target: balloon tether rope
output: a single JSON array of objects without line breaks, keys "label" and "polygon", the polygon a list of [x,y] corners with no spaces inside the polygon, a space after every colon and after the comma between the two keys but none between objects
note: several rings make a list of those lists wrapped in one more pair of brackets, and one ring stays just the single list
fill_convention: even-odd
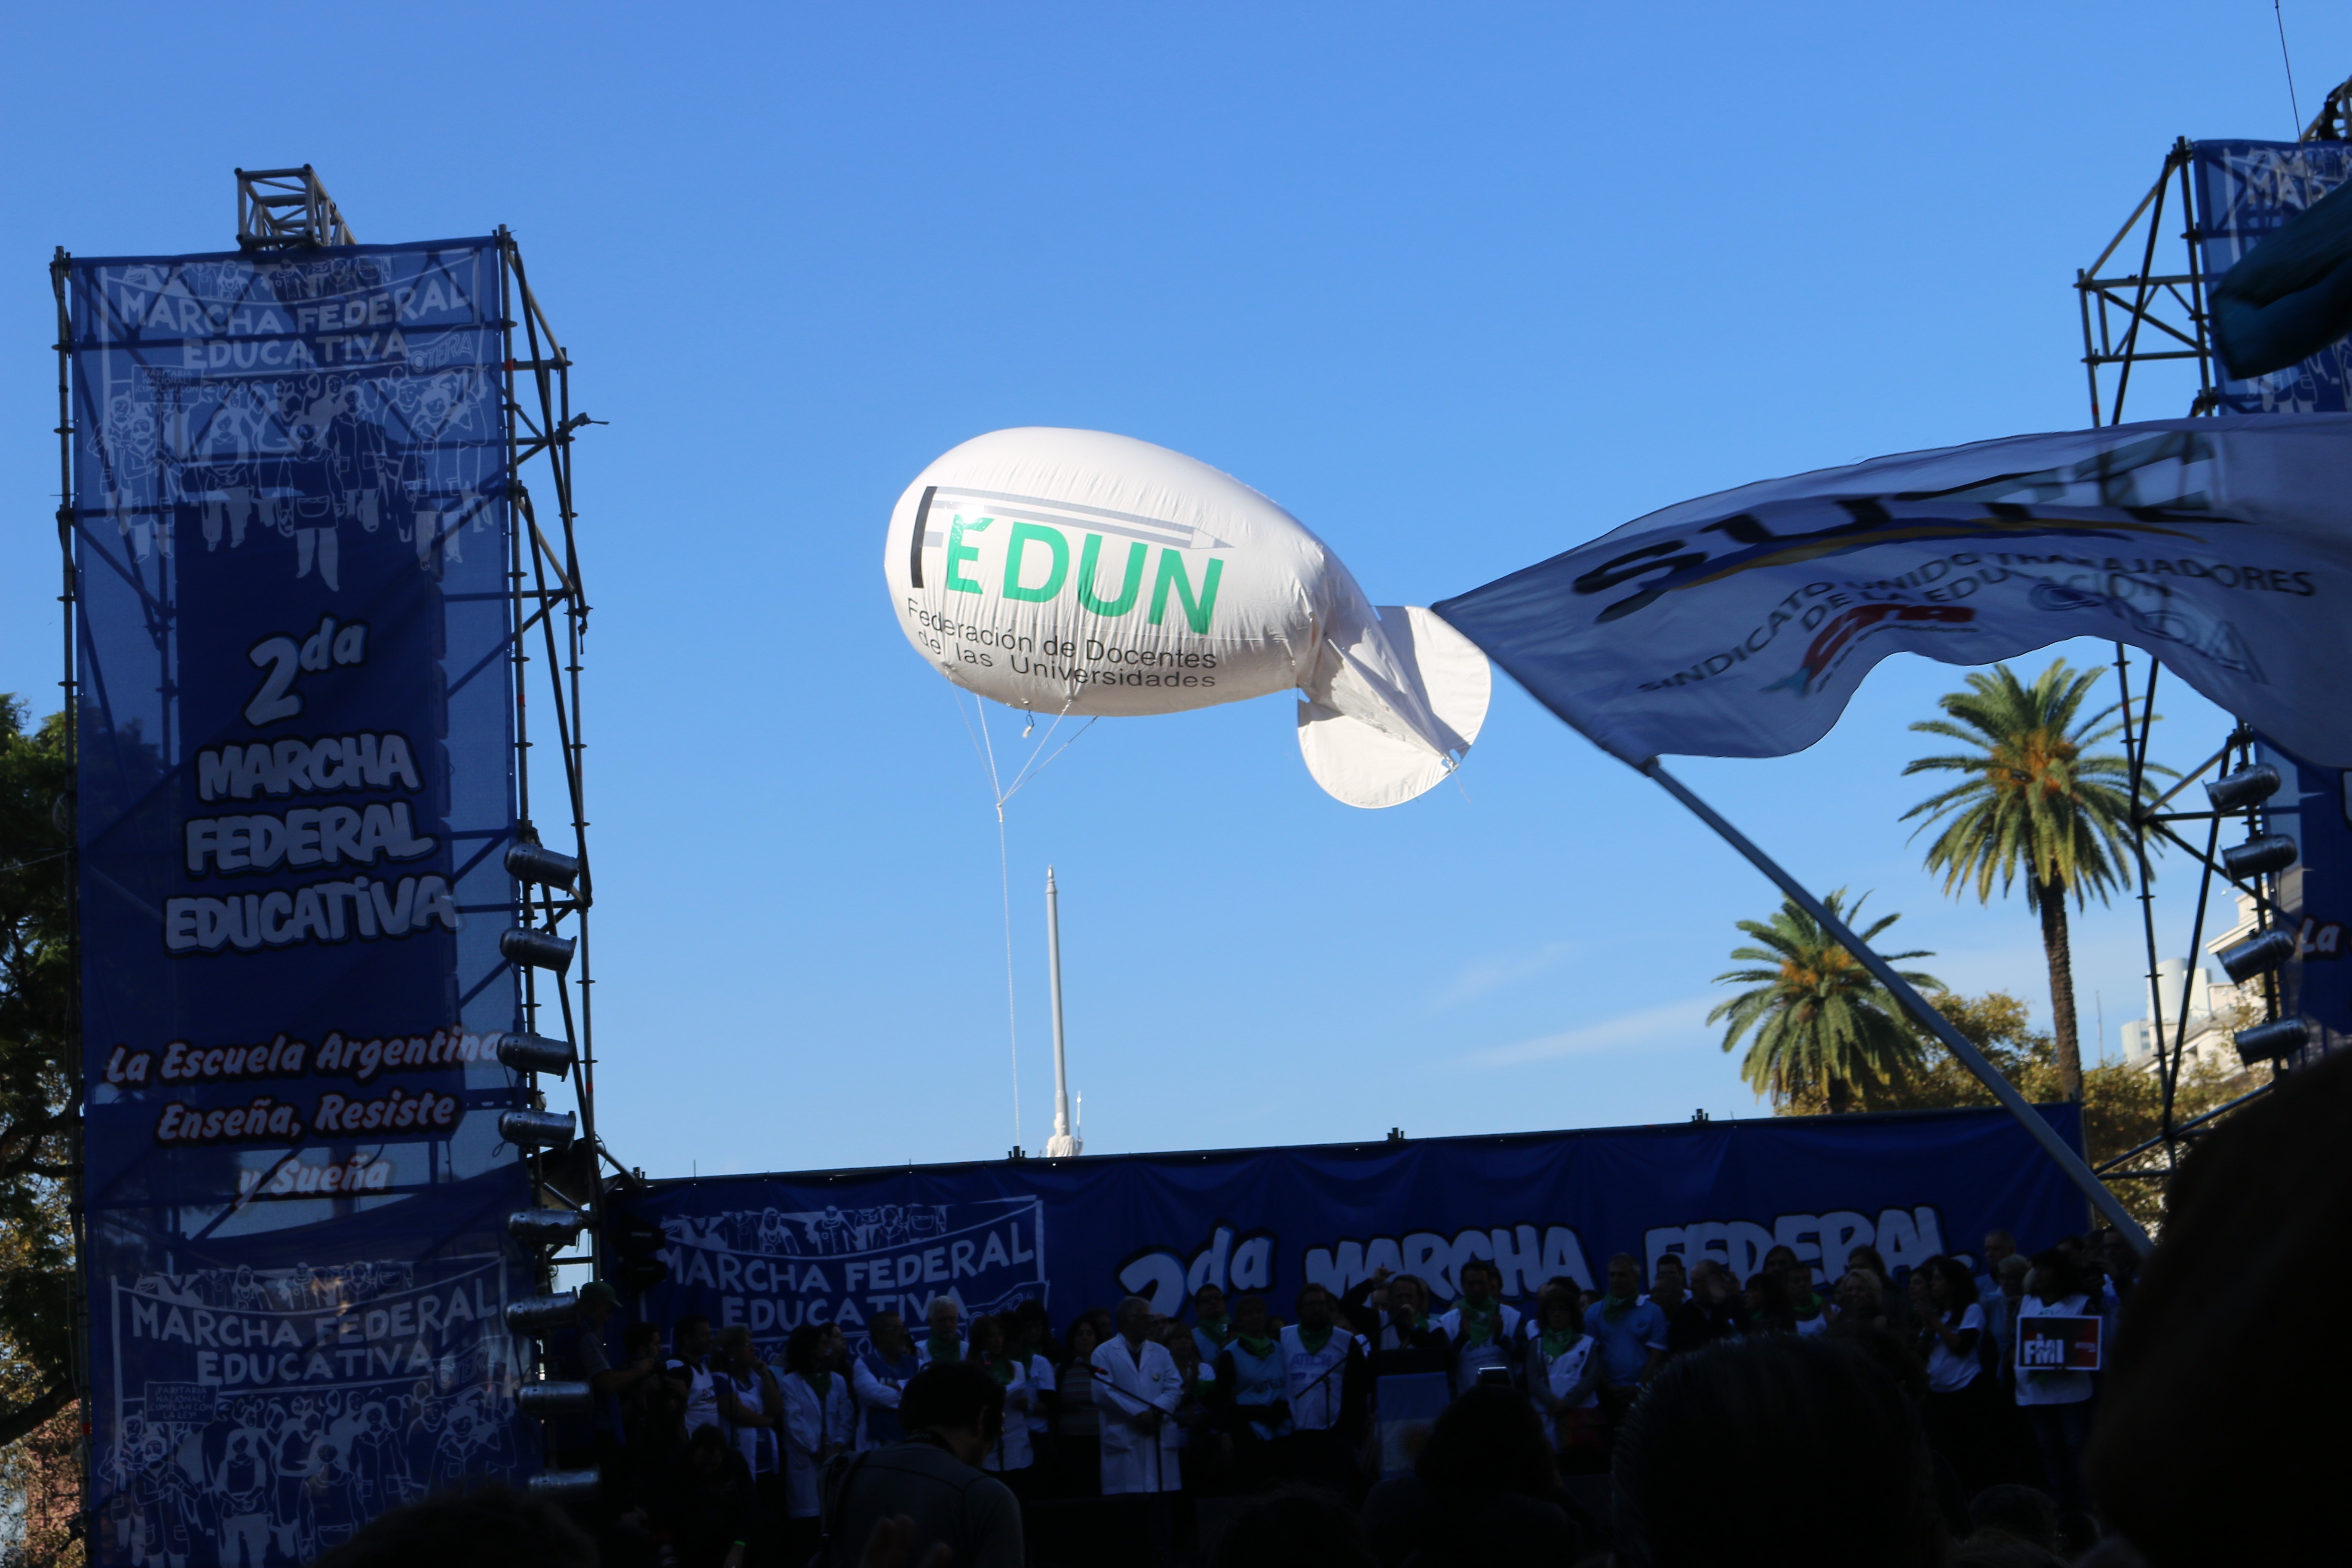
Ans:
[{"label": "balloon tether rope", "polygon": [[1087,724],[1049,755],[1044,753],[1076,696],[1075,688],[1008,789],[1003,785],[981,699],[974,695],[978,722],[976,734],[972,717],[964,713],[961,690],[951,690],[958,710],[987,773],[995,811],[999,846],[1001,898],[1007,988],[1008,1032],[1011,1058],[1016,1150],[1022,1146],[1017,1021],[1017,988],[1010,902],[1009,852],[1004,808],[1009,800],[1094,726],[1099,716],[1090,717]]}]

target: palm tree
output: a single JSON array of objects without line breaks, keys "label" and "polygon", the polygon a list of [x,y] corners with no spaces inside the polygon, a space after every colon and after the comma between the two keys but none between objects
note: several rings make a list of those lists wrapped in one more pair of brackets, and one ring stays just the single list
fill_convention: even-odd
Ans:
[{"label": "palm tree", "polygon": [[1964,753],[1917,758],[1904,774],[1939,771],[1964,773],[1965,780],[1904,814],[1951,820],[1927,849],[1927,867],[1946,874],[1945,891],[1953,896],[1971,882],[1981,902],[1989,901],[1996,874],[2005,894],[2022,875],[2029,904],[2040,916],[2051,991],[2056,1062],[2063,1092],[2070,1100],[2082,1098],[2082,1074],[2065,899],[2071,891],[2079,908],[2091,892],[2105,902],[2116,885],[2127,882],[2132,828],[2128,760],[2121,753],[2088,750],[2122,729],[2113,706],[2082,719],[2080,712],[2104,666],[2076,673],[2059,658],[2027,688],[2005,664],[1967,676],[1968,691],[1948,693],[1937,700],[1948,719],[1914,722],[1912,731],[1948,737],[1973,749]]},{"label": "palm tree", "polygon": [[[1717,975],[1716,984],[1750,983],[1756,986],[1712,1008],[1706,1022],[1729,1018],[1722,1048],[1728,1053],[1752,1026],[1756,1034],[1741,1068],[1744,1080],[1780,1106],[1822,1094],[1833,1114],[1855,1109],[1859,1089],[1891,1083],[1924,1065],[1925,1048],[1918,1036],[1903,1021],[1891,995],[1822,926],[1790,900],[1769,923],[1741,921],[1738,927],[1762,945],[1735,948],[1729,956],[1759,965]],[[1868,895],[1843,908],[1843,889],[1825,900],[1829,910],[1852,926]],[[1890,914],[1858,933],[1867,944],[1901,917]],[[1941,983],[1923,973],[1897,972],[1916,987],[1942,990]],[[1895,962],[1932,955],[1924,951],[1885,955]]]}]

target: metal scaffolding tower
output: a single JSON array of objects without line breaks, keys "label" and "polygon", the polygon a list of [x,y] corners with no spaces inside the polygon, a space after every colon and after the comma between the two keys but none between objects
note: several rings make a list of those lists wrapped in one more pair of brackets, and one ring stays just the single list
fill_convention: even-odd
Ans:
[{"label": "metal scaffolding tower", "polygon": [[249,250],[298,247],[348,246],[357,243],[311,164],[295,169],[237,171],[237,242],[240,248]]},{"label": "metal scaffolding tower", "polygon": [[[2160,664],[2150,658],[2144,687],[2135,693],[2128,648],[2118,642],[2116,661],[2125,746],[2129,764],[2155,1070],[2162,1091],[2158,1135],[2099,1167],[2105,1179],[2160,1179],[2175,1166],[2184,1146],[2230,1110],[2268,1090],[2304,1052],[2304,1025],[2284,1014],[2278,964],[2295,953],[2295,935],[2279,927],[2279,877],[2294,859],[2273,837],[2272,814],[2294,809],[2263,789],[2255,734],[2242,725],[2233,727],[2212,753],[2157,793],[2151,751]],[[2167,363],[2196,366],[2196,388],[2184,413],[2193,419],[2221,413],[2222,372],[2211,341],[2209,295],[2191,169],[2195,146],[2182,137],[2167,152],[2157,178],[2091,266],[2075,273],[2086,381],[2093,425],[2122,423],[2137,370]],[[2260,984],[2261,1021],[2234,1031],[2233,1042],[2244,1067],[2270,1066],[2271,1079],[2225,1104],[2183,1120],[2175,1104],[2189,1058],[2191,1013],[2216,880],[2252,908],[2252,931],[2224,956],[2225,973],[2267,959],[2269,966],[2246,969],[2243,979]],[[2186,854],[2198,866],[2198,893],[2178,991],[2168,996],[2150,876],[2154,856],[2168,848]],[[2352,80],[2336,87],[2301,140],[2343,141],[2352,130]],[[2176,809],[2173,804],[2200,780],[2214,793],[2206,810]],[[2247,840],[2225,848],[2221,841],[2225,823],[2242,823]],[[2177,266],[2162,260],[2174,242],[2181,246]]]}]

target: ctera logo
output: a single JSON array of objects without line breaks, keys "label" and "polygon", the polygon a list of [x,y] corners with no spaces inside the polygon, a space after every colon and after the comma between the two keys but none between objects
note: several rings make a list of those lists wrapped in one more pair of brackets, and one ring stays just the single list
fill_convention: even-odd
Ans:
[{"label": "ctera logo", "polygon": [[1926,623],[1946,626],[1967,626],[1974,621],[1975,609],[1966,606],[1877,603],[1850,608],[1828,622],[1809,646],[1798,670],[1767,689],[1793,689],[1800,697],[1811,694],[1825,677],[1857,641],[1882,626],[1916,626]]},{"label": "ctera logo", "polygon": [[[1103,618],[1125,617],[1145,603],[1144,582],[1151,582],[1145,619],[1153,626],[1162,625],[1172,599],[1192,631],[1205,635],[1212,622],[1224,562],[1213,554],[1204,562],[1197,585],[1184,558],[1186,552],[1232,548],[1229,542],[1193,527],[1070,503],[933,487],[926,490],[919,506],[909,552],[910,585],[924,588],[927,551],[942,550],[943,591],[981,595],[989,592],[992,580],[1002,597],[1012,602],[1053,603],[1073,594],[1080,608]],[[1072,533],[1082,534],[1073,572]],[[1001,546],[1001,563],[992,566],[985,559]],[[945,512],[945,531],[934,523]]]}]

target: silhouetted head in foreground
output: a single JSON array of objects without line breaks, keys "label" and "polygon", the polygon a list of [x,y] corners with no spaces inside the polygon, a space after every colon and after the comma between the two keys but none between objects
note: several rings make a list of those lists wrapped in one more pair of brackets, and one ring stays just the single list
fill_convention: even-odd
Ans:
[{"label": "silhouetted head in foreground", "polygon": [[1329,1492],[1287,1487],[1254,1502],[1226,1531],[1214,1557],[1214,1568],[1374,1568],[1375,1559],[1367,1548],[1355,1514]]},{"label": "silhouetted head in foreground", "polygon": [[1440,1496],[1468,1496],[1485,1492],[1504,1492],[1549,1500],[1559,1491],[1554,1462],[1540,1423],[1525,1396],[1505,1385],[1478,1384],[1464,1390],[1437,1419],[1415,1464],[1415,1474]]},{"label": "silhouetted head in foreground", "polygon": [[1931,1568],[1944,1560],[1945,1532],[1936,1503],[1927,1446],[1919,1420],[1892,1377],[1863,1354],[1820,1339],[1772,1334],[1725,1342],[1671,1361],[1630,1415],[1613,1462],[1617,1563],[1627,1568],[1778,1568],[1837,1563],[1842,1568]]},{"label": "silhouetted head in foreground", "polygon": [[[2188,1563],[2340,1561],[2346,1547],[2340,1503],[2352,1435],[2339,1415],[2352,1392],[2352,1340],[2319,1327],[2321,1314],[2352,1290],[2352,1165],[2343,1152],[2352,1138],[2352,1052],[2294,1071],[2271,1095],[2234,1114],[2196,1144],[2170,1184],[2161,1241],[2126,1298],[2084,1468],[2095,1503],[2156,1568]],[[2216,1502],[2216,1476],[2261,1478],[2262,1505],[2231,1508]]]},{"label": "silhouetted head in foreground", "polygon": [[593,1542],[561,1510],[501,1483],[489,1483],[464,1492],[438,1495],[379,1515],[349,1541],[318,1557],[312,1568],[414,1568],[418,1563],[438,1568],[598,1568],[599,1555]]},{"label": "silhouetted head in foreground", "polygon": [[2058,1511],[2053,1500],[2042,1490],[2022,1485],[2002,1483],[1981,1491],[1968,1504],[1968,1519],[1972,1531],[2000,1531],[2010,1537],[2054,1552],[2060,1543]]}]

